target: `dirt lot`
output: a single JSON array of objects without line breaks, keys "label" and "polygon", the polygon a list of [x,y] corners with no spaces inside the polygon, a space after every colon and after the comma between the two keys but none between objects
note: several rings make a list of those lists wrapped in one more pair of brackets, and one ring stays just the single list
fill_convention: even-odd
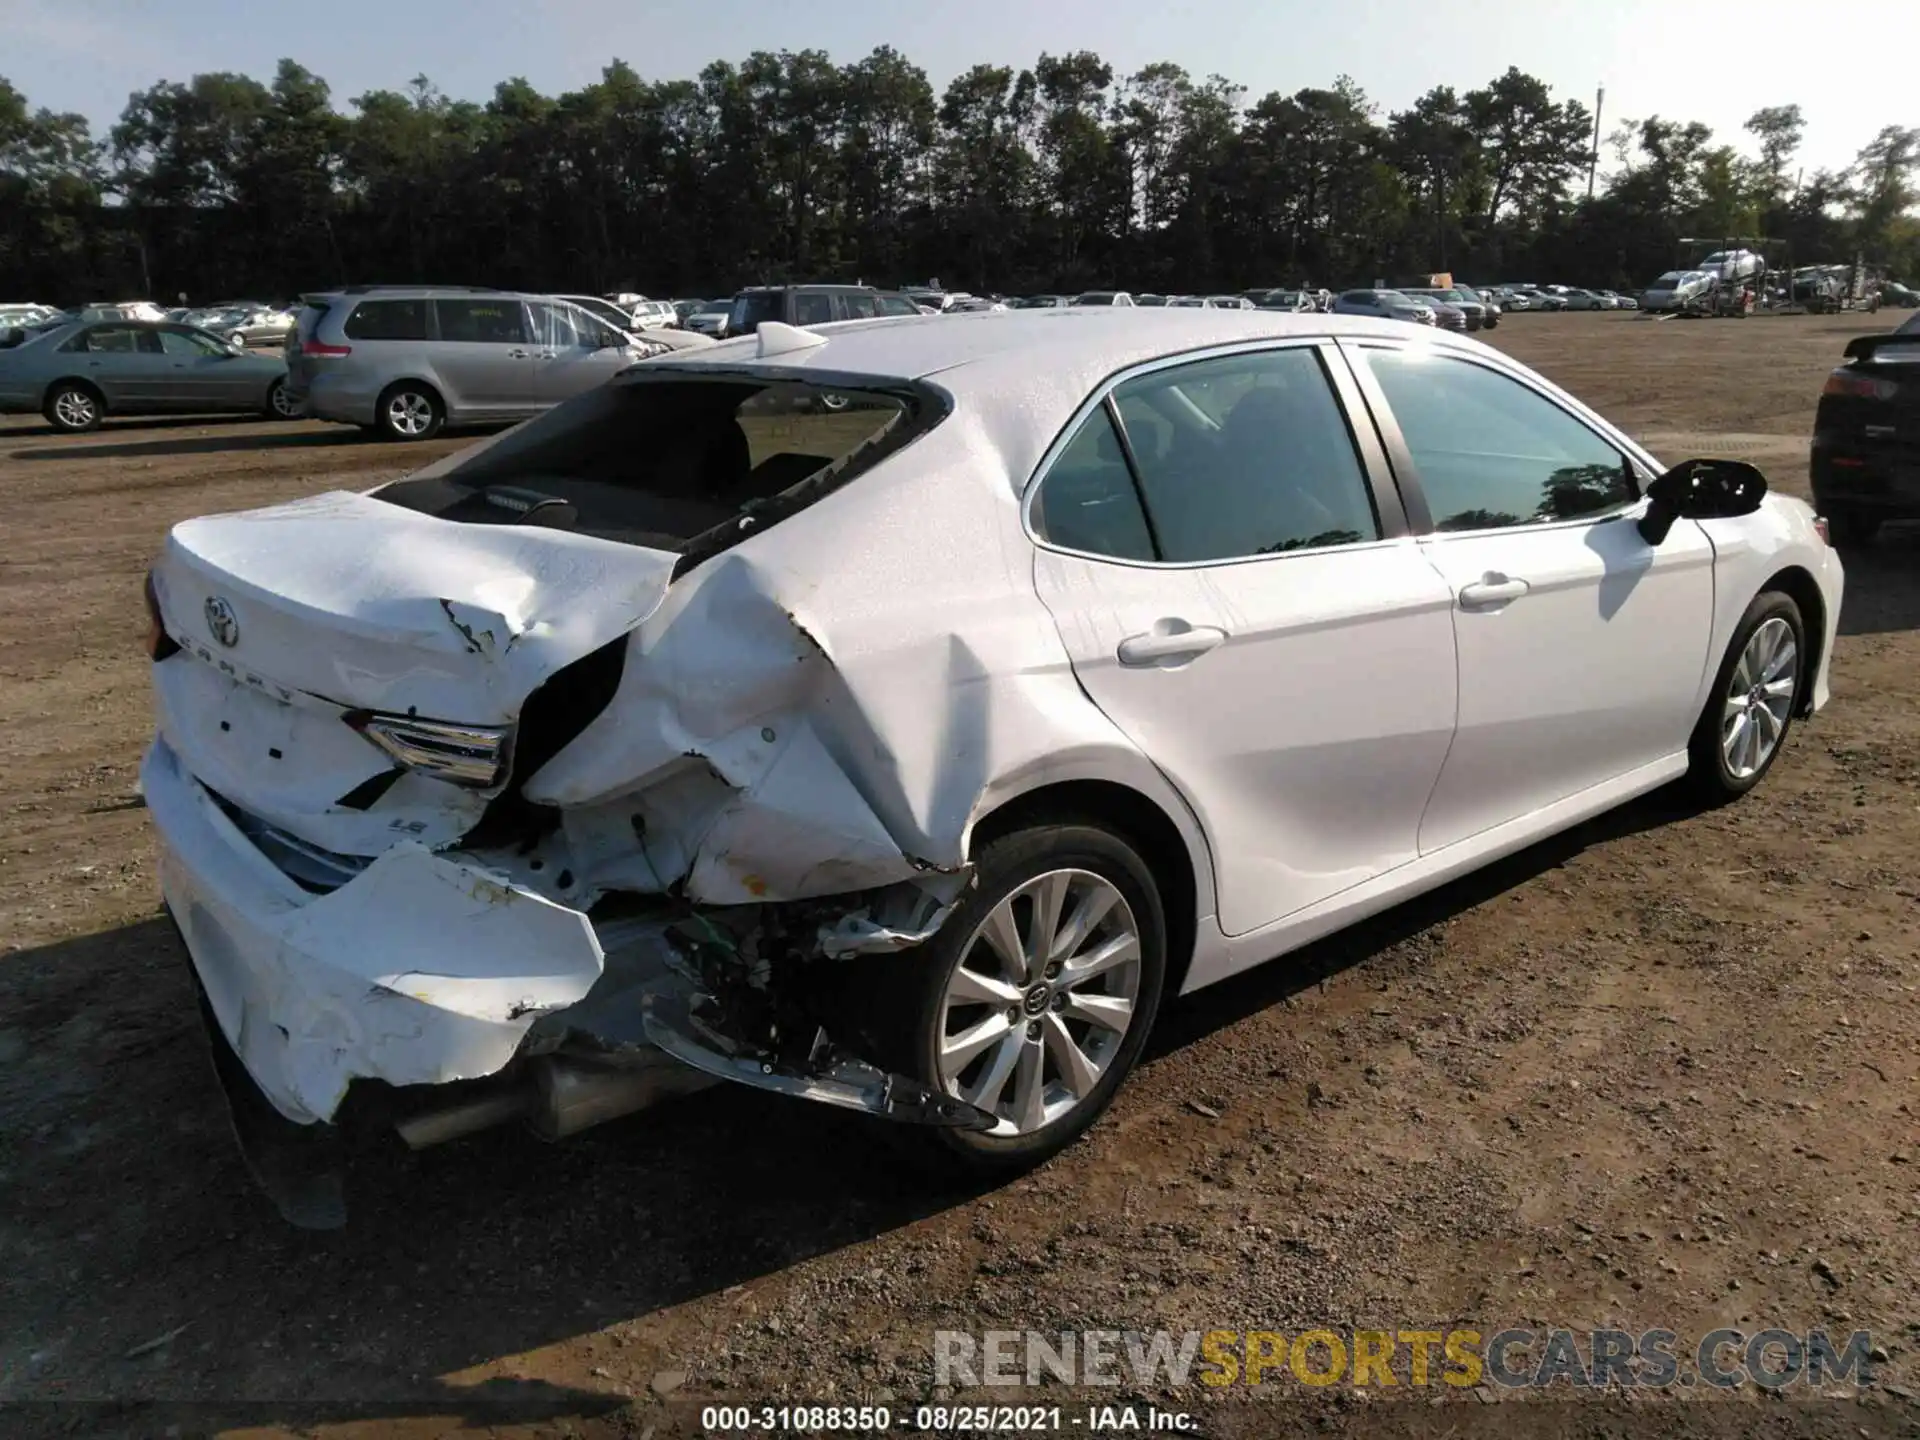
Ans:
[{"label": "dirt lot", "polygon": [[[1196,1411],[1212,1434],[1518,1432],[1522,1419],[1560,1433],[1894,1433],[1920,1417],[1920,533],[1893,531],[1849,561],[1831,708],[1803,727],[1760,792],[1720,813],[1689,814],[1657,795],[1301,955],[1169,1008],[1146,1063],[1094,1134],[1038,1174],[992,1195],[932,1198],[902,1180],[859,1122],[793,1101],[718,1091],[553,1148],[500,1131],[361,1175],[353,1225],[328,1237],[291,1232],[251,1190],[232,1148],[180,958],[157,912],[153,844],[133,786],[148,721],[140,577],[169,523],[395,474],[460,442],[402,450],[314,424],[125,423],[77,440],[11,420],[0,439],[0,1058],[0,1394],[8,1432],[191,1434],[237,1425],[328,1434],[691,1434],[699,1400],[915,1403],[929,1394],[934,1329],[1185,1329],[1667,1327],[1689,1345],[1712,1328],[1873,1331],[1885,1384],[1858,1400],[1610,1400],[1461,1391],[1440,1409],[1297,1384],[1147,1392],[1142,1398]],[[1511,317],[1496,338],[1676,459],[1693,452],[1756,458],[1781,487],[1802,490],[1814,396],[1847,337],[1874,327],[1852,317],[1685,323],[1586,315]]]}]

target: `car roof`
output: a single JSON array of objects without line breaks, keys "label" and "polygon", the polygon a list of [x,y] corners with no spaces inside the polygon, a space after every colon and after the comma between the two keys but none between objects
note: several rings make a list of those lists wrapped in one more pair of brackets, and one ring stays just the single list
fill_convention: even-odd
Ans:
[{"label": "car roof", "polygon": [[650,363],[649,368],[695,366],[768,368],[916,380],[938,375],[951,390],[996,387],[1027,372],[1061,378],[1086,391],[1109,373],[1164,356],[1234,342],[1344,334],[1407,337],[1405,325],[1367,318],[1246,309],[1091,308],[1051,307],[841,322],[807,327],[828,343],[757,359],[758,340],[748,336]]}]

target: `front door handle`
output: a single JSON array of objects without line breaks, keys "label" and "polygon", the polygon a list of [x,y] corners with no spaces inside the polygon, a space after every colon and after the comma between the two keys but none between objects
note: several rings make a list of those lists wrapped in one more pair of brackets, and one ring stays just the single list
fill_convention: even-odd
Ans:
[{"label": "front door handle", "polygon": [[1120,642],[1116,653],[1122,666],[1143,667],[1193,659],[1223,643],[1228,637],[1224,630],[1209,626],[1196,627],[1177,619],[1159,621],[1152,631],[1127,637]]},{"label": "front door handle", "polygon": [[1509,603],[1526,595],[1531,588],[1527,581],[1510,577],[1498,572],[1489,571],[1478,581],[1467,584],[1460,589],[1458,598],[1463,608],[1474,609],[1492,608]]}]

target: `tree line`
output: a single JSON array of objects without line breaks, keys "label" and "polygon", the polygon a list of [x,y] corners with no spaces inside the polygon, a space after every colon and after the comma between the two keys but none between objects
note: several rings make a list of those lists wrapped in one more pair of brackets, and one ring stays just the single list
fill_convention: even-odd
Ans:
[{"label": "tree line", "polygon": [[[403,91],[373,90],[336,110],[326,81],[287,58],[269,82],[227,72],[161,82],[135,94],[105,137],[79,115],[50,113],[0,77],[0,300],[278,296],[339,283],[428,281],[672,296],[725,294],[741,284],[804,279],[923,281],[1010,293],[1104,287],[1196,292],[1308,283],[1335,286],[1442,269],[1474,281],[1532,280],[1633,288],[1674,265],[1681,237],[1763,234],[1787,243],[1796,264],[1865,256],[1911,282],[1920,272],[1920,226],[1913,214],[1920,128],[1884,127],[1846,171],[1803,174],[1795,163],[1805,123],[1796,104],[1761,108],[1745,125],[1749,155],[1700,124],[1655,115],[1617,122],[1599,147],[1588,107],[1513,67],[1476,90],[1436,87],[1403,111],[1385,113],[1350,79],[1250,101],[1240,86],[1161,62],[1124,76],[1093,52],[1041,56],[1029,69],[977,65],[937,92],[922,69],[885,45],[847,65],[813,49],[714,62],[693,79],[648,81],[617,60],[587,87],[554,97],[512,78],[483,103],[451,99],[421,75]],[[1604,149],[1614,162],[1595,186],[1592,169]]]}]

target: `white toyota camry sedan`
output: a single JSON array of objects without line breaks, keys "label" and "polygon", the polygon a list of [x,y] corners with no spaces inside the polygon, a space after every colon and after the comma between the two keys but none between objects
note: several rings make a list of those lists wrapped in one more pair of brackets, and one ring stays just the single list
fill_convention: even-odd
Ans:
[{"label": "white toyota camry sedan", "polygon": [[253,1171],[296,1222],[339,1224],[338,1136],[359,1123],[391,1125],[420,1146],[516,1118],[553,1137],[728,1079],[886,1117],[933,1155],[989,1172],[1035,1164],[1094,1122],[1125,1078],[1166,998],[1211,984],[1673,780],[1723,802],[1762,780],[1794,722],[1824,705],[1843,574],[1814,513],[1735,461],[1661,463],[1573,397],[1480,343],[1385,321],[1264,310],[1076,308],[790,327],[637,365],[604,387],[398,482],[177,525],[148,582],[157,730],[142,776],[164,853],[163,894],[193,962],[214,1051]]}]

